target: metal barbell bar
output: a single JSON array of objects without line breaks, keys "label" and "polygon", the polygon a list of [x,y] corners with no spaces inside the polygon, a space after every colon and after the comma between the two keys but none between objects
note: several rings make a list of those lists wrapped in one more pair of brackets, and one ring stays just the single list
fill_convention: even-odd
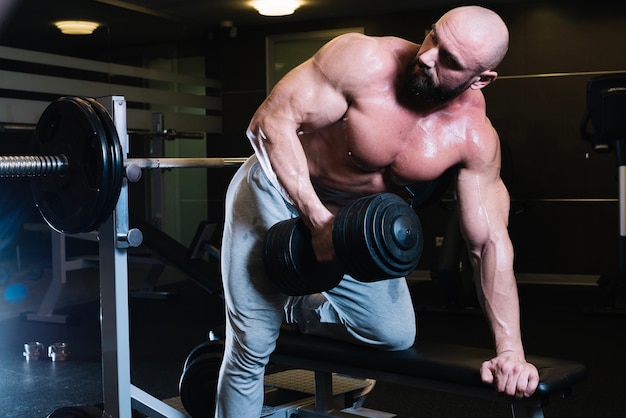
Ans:
[{"label": "metal barbell bar", "polygon": [[[62,175],[66,173],[70,163],[65,155],[48,156],[27,155],[23,156],[0,156],[0,177],[36,177],[58,175]],[[143,169],[199,168],[210,168],[233,167],[239,166],[245,162],[247,158],[243,157],[234,157],[232,158],[128,158],[124,159],[124,167],[128,169],[129,167],[134,166]]]},{"label": "metal barbell bar", "polygon": [[123,161],[126,168],[131,165],[135,165],[141,168],[152,169],[185,168],[208,168],[235,167],[241,165],[247,160],[247,157],[215,158],[128,158]]}]

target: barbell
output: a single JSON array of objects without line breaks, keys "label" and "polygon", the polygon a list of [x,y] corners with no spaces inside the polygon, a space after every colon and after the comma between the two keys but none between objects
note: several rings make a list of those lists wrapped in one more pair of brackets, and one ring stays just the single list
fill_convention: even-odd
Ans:
[{"label": "barbell", "polygon": [[61,233],[72,234],[96,230],[108,218],[115,208],[125,176],[132,181],[139,180],[141,169],[190,168],[196,167],[213,168],[240,165],[247,158],[124,158],[121,144],[113,121],[104,106],[93,98],[63,97],[49,104],[39,119],[35,128],[32,155],[0,157],[0,177],[29,177],[31,190],[34,201],[43,218],[51,228]]}]

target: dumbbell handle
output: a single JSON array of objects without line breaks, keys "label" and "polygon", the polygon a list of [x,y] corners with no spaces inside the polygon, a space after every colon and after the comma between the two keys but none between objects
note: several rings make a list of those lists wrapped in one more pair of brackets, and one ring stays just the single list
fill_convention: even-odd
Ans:
[{"label": "dumbbell handle", "polygon": [[[48,156],[26,155],[28,156],[0,156],[0,177],[38,177],[45,176],[62,175],[66,173],[69,167],[68,159],[64,155]],[[245,162],[246,158],[242,157],[237,157],[233,158],[128,158],[124,160],[124,166],[127,167],[133,165],[140,168],[152,169],[179,168],[213,168],[237,166]]]}]

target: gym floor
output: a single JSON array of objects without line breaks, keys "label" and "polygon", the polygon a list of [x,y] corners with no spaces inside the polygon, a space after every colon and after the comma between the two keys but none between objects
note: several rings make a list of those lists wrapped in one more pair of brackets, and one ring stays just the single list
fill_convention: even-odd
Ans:
[{"label": "gym floor", "polygon": [[[97,269],[73,271],[64,290],[65,302],[59,312],[69,314],[67,323],[61,324],[27,321],[23,316],[24,305],[3,300],[0,324],[0,416],[11,418],[43,418],[60,407],[80,405],[97,405],[102,403],[102,389]],[[623,394],[626,365],[623,358],[626,348],[626,316],[587,314],[586,307],[605,306],[608,300],[599,288],[592,286],[534,285],[521,284],[520,289],[523,328],[527,353],[571,359],[587,365],[590,372],[588,379],[575,387],[572,396],[565,400],[556,400],[546,408],[546,417],[575,417],[614,418],[623,415],[626,405]],[[133,384],[161,399],[176,398],[178,380],[185,357],[194,346],[206,339],[207,331],[221,322],[223,307],[220,299],[207,293],[172,269],[166,268],[158,290],[169,292],[169,298],[131,298],[131,374]],[[380,383],[364,402],[367,408],[397,413],[399,417],[510,417],[507,405]],[[419,320],[419,339],[489,347],[491,343],[484,319],[472,309],[458,310],[441,309],[442,292],[435,281],[416,281],[411,284]],[[23,357],[23,344],[38,340],[46,346],[62,341],[69,345],[71,353],[66,361],[53,362],[46,358],[28,362]],[[130,265],[130,289],[140,287],[146,272],[145,267]],[[46,288],[47,280],[43,277],[29,287],[33,298],[37,298],[37,287]]]}]

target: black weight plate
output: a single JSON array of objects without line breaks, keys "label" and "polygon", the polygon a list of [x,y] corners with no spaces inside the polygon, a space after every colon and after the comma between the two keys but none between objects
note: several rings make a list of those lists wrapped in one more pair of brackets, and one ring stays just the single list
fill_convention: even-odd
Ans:
[{"label": "black weight plate", "polygon": [[381,196],[382,200],[373,205],[374,211],[368,219],[370,219],[369,232],[366,236],[370,242],[370,247],[371,256],[376,260],[381,271],[381,278],[402,277],[413,271],[417,265],[422,248],[421,235],[421,225],[417,216],[412,208],[402,199],[396,195],[387,193]]},{"label": "black weight plate", "polygon": [[101,178],[101,184],[98,202],[94,210],[94,216],[90,230],[96,230],[108,217],[112,210],[109,206],[111,191],[113,184],[111,183],[110,174],[113,156],[109,144],[109,135],[100,115],[91,101],[97,103],[94,99],[74,97],[72,99],[85,108],[85,111],[97,118],[97,134],[101,144],[104,144],[102,156],[102,170],[100,174]]},{"label": "black weight plate", "polygon": [[69,407],[63,407],[53,412],[46,417],[48,418],[102,418],[103,411],[97,407],[81,406],[71,406]]},{"label": "black weight plate", "polygon": [[369,219],[372,202],[378,196],[374,195],[364,197],[356,200],[345,206],[340,210],[335,219],[332,231],[334,248],[337,257],[351,276],[359,280],[365,280],[371,277],[379,277],[380,273],[377,262],[371,256],[367,234]]},{"label": "black weight plate", "polygon": [[186,358],[184,363],[183,370],[186,370],[189,365],[196,359],[205,354],[214,353],[222,354],[224,351],[224,342],[221,340],[207,340],[193,348],[190,352]]},{"label": "black weight plate", "polygon": [[263,245],[262,254],[265,270],[268,277],[278,288],[283,294],[295,296],[317,293],[334,288],[343,279],[343,268],[336,263],[320,263],[316,260],[312,245],[310,232],[299,217],[279,222],[272,226],[266,235]]},{"label": "black weight plate", "polygon": [[[300,283],[302,288],[288,294],[292,295],[298,295],[313,294],[332,289],[339,284],[343,277],[343,269],[337,263],[321,263],[316,260],[312,244],[310,231],[299,217],[297,221],[289,231],[288,243],[289,260],[293,263],[293,267],[297,277],[296,283]],[[289,276],[288,280],[294,278]]]},{"label": "black weight plate", "polygon": [[412,209],[407,205],[402,204],[391,207],[387,207],[383,214],[379,224],[380,228],[377,235],[377,244],[374,248],[378,253],[389,270],[390,274],[396,276],[404,276],[414,270],[417,265],[422,248],[421,241],[422,237],[421,226],[419,219]]},{"label": "black weight plate", "polygon": [[108,187],[108,193],[104,199],[104,206],[100,212],[101,216],[96,222],[99,226],[108,218],[115,208],[119,197],[124,177],[124,169],[123,152],[115,124],[105,107],[95,99],[88,98],[87,100],[99,118],[107,139],[107,148],[110,159],[110,164],[104,166],[103,177],[107,183]]},{"label": "black weight plate", "polygon": [[193,418],[204,418],[214,416],[217,385],[220,365],[223,358],[221,354],[215,353],[208,353],[200,356],[190,363],[181,376],[179,384],[179,393],[182,404],[189,415]]},{"label": "black weight plate", "polygon": [[110,215],[114,207],[111,207],[111,201],[113,197],[115,186],[113,182],[114,178],[112,172],[114,154],[110,144],[110,134],[107,128],[106,119],[103,119],[100,110],[101,105],[96,100],[88,98],[83,98],[84,105],[89,107],[100,123],[101,129],[100,135],[106,144],[105,148],[106,152],[103,159],[102,182],[103,186],[101,190],[102,197],[100,201],[100,205],[97,211],[98,218],[94,220],[94,224],[101,225]]},{"label": "black weight plate", "polygon": [[[368,213],[366,217],[365,236],[370,257],[375,261],[378,271],[378,278],[383,279],[392,277],[393,273],[389,269],[384,239],[384,231],[387,227],[383,224],[384,220],[384,215],[387,211],[388,207],[388,201],[384,200],[376,199],[372,203],[368,208]],[[361,280],[371,280],[376,278],[371,277],[365,277]]]},{"label": "black weight plate", "polygon": [[62,233],[75,233],[91,231],[97,229],[99,220],[106,205],[106,198],[110,193],[103,175],[105,168],[110,162],[107,136],[98,117],[87,103],[83,99],[66,97],[51,103],[41,115],[35,133],[34,152],[39,155],[65,155],[68,160],[68,170],[63,176],[34,177],[31,181],[31,187],[33,198],[44,220],[55,230]]},{"label": "black weight plate", "polygon": [[358,277],[362,280],[367,281],[390,278],[399,276],[394,271],[389,269],[388,257],[383,239],[384,231],[387,227],[384,223],[384,215],[393,204],[389,197],[395,195],[385,194],[381,194],[372,199],[367,207],[367,210],[364,216],[364,238],[367,245],[364,251],[368,253],[369,258],[375,263],[375,267]]},{"label": "black weight plate", "polygon": [[[417,265],[422,246],[421,237],[421,225],[412,208],[400,197],[391,193],[383,193],[358,199],[341,209],[336,218],[333,227],[333,240],[337,257],[352,276],[362,281],[373,281],[404,276],[410,273]],[[403,237],[393,235],[402,232],[397,230],[399,226],[404,226],[404,231],[408,235]]]}]

